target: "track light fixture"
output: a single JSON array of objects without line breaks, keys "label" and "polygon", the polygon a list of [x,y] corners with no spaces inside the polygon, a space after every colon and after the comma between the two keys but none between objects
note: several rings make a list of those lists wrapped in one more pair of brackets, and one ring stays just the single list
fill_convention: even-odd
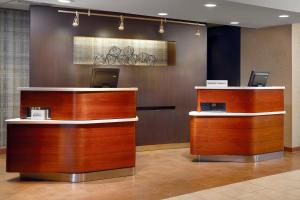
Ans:
[{"label": "track light fixture", "polygon": [[120,17],[120,24],[118,28],[121,32],[122,31],[125,29],[124,24],[124,17],[122,14]]},{"label": "track light fixture", "polygon": [[196,32],[195,35],[199,37],[201,36],[200,27],[201,26],[197,26]]},{"label": "track light fixture", "polygon": [[75,27],[78,27],[79,25],[79,15],[78,11],[76,11],[74,19],[72,24],[74,28]]},{"label": "track light fixture", "polygon": [[96,16],[105,17],[116,18],[120,19],[120,23],[118,29],[121,31],[125,29],[124,23],[124,19],[137,20],[145,21],[160,22],[160,24],[158,32],[162,34],[165,32],[164,27],[164,23],[184,24],[187,25],[196,26],[197,30],[194,34],[198,36],[202,35],[201,34],[201,31],[200,26],[206,27],[205,26],[207,25],[202,23],[196,22],[192,22],[177,20],[167,19],[160,18],[162,19],[147,17],[135,16],[125,15],[127,16],[121,15],[110,14],[104,13],[97,13],[91,12],[89,8],[86,13],[82,11],[62,10],[58,10],[59,13],[63,13],[75,15],[72,25],[75,27],[79,27],[79,15]]},{"label": "track light fixture", "polygon": [[164,32],[164,27],[163,23],[164,23],[162,18],[160,24],[159,29],[159,33],[163,34]]}]

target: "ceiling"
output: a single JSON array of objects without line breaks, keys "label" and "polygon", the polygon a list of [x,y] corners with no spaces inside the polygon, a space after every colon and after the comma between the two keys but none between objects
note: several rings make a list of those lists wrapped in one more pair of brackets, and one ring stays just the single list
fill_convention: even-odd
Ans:
[{"label": "ceiling", "polygon": [[0,8],[4,8],[17,9],[25,10],[29,9],[29,7],[30,3],[22,0],[0,0]]},{"label": "ceiling", "polygon": [[[228,24],[232,21],[236,21],[240,22],[239,26],[252,28],[256,28],[280,25],[295,23],[300,23],[300,0],[75,0],[70,4],[66,4],[60,3],[56,0],[29,0],[33,4],[43,4],[57,6],[79,8],[126,13],[150,16],[157,16],[157,12],[168,12],[168,18],[196,21],[218,24]],[[24,9],[28,9],[27,1],[11,1],[4,5],[1,5],[1,2],[7,2],[7,0],[0,0],[0,6],[1,7],[13,7],[14,4],[18,5],[20,10],[20,5],[24,5]],[[206,3],[216,3],[218,7],[212,8],[207,8],[203,6]],[[286,14],[291,17],[282,19],[277,16],[281,14]]]}]

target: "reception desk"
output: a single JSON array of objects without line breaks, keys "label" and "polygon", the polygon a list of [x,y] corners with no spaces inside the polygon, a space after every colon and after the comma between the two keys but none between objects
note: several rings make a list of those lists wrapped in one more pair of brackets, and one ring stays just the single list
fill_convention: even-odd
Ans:
[{"label": "reception desk", "polygon": [[252,161],[259,161],[279,157],[283,155],[284,133],[284,87],[233,87],[219,88],[195,87],[197,94],[197,110],[189,113],[190,117],[190,146],[191,154],[197,156],[196,160],[201,161],[235,161],[239,162]]},{"label": "reception desk", "polygon": [[[76,182],[132,175],[134,174],[135,160],[135,124],[138,119],[136,116],[136,96],[137,88],[24,88],[20,88],[21,97],[20,106],[20,118],[6,120],[7,124],[7,172],[19,172],[22,178]],[[51,113],[51,119],[47,120],[35,120],[27,119],[27,110],[31,107],[45,107],[50,109]]]}]

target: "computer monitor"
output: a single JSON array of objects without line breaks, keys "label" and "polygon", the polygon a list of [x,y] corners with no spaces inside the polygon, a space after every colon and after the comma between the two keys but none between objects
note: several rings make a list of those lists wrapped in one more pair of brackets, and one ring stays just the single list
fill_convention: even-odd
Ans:
[{"label": "computer monitor", "polygon": [[262,87],[266,86],[267,82],[267,81],[269,74],[268,72],[258,72],[252,71],[250,77],[249,81],[248,86],[257,87]]},{"label": "computer monitor", "polygon": [[91,82],[90,87],[97,88],[116,88],[118,84],[118,80],[119,74],[120,69],[116,68],[93,68]]}]

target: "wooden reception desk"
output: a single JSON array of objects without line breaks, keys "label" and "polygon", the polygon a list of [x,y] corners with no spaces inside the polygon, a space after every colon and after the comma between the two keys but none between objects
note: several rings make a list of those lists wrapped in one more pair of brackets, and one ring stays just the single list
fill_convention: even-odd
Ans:
[{"label": "wooden reception desk", "polygon": [[[7,172],[20,172],[22,178],[53,180],[76,182],[131,175],[134,175],[135,159],[135,123],[138,119],[136,116],[136,94],[137,88],[103,88],[99,89],[91,88],[20,88],[21,94],[21,105],[20,114],[21,118],[7,120]],[[46,107],[50,109],[51,113],[51,120],[34,120],[26,119],[27,107]]]},{"label": "wooden reception desk", "polygon": [[[197,111],[193,111],[189,113],[190,117],[190,142],[191,154],[197,156],[197,160],[202,161],[236,161],[240,162],[249,161],[259,161],[279,157],[283,155],[284,129],[284,87],[232,87],[220,88],[196,87],[197,92]],[[207,108],[207,104],[219,104],[223,104],[222,111],[217,108],[214,112],[213,109],[204,111],[202,109]]]}]

